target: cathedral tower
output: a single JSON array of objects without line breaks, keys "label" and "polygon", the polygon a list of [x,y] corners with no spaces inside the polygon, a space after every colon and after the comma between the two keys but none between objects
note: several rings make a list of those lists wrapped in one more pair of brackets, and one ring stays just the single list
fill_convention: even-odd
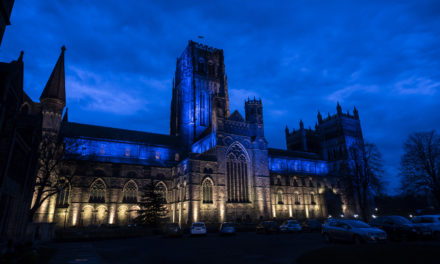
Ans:
[{"label": "cathedral tower", "polygon": [[[188,150],[191,145],[205,130],[213,128],[212,112],[214,108],[218,111],[222,111],[221,116],[229,117],[229,104],[224,62],[223,51],[191,41],[182,54],[177,60],[175,76],[173,83],[172,101],[171,104],[170,134],[180,137],[185,149]],[[214,101],[217,105],[215,107],[211,106]]]}]

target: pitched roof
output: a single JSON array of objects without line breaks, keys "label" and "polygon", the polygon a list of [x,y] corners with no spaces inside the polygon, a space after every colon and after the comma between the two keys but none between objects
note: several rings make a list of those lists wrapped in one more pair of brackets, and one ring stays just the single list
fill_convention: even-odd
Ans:
[{"label": "pitched roof", "polygon": [[178,147],[179,142],[177,137],[168,135],[145,132],[130,130],[99,126],[85,124],[81,124],[72,122],[66,122],[62,124],[61,132],[64,136],[73,137],[80,137],[98,139],[116,140],[119,141],[134,142],[144,144],[159,145],[175,147]]},{"label": "pitched roof", "polygon": [[65,77],[64,60],[64,56],[65,48],[64,46],[60,49],[62,50],[57,62],[42,93],[40,97],[40,101],[50,98],[53,99],[60,99],[65,105]]},{"label": "pitched roof", "polygon": [[284,157],[301,158],[310,159],[319,160],[321,159],[318,154],[311,152],[294,151],[288,150],[278,149],[268,148],[268,152],[269,156],[279,156]]},{"label": "pitched roof", "polygon": [[244,122],[244,119],[240,113],[236,110],[229,116],[228,120],[236,121],[240,122]]}]

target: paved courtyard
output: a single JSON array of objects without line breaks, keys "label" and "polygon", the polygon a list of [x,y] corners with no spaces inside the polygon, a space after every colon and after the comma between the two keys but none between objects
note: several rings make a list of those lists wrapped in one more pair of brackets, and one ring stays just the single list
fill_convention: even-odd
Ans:
[{"label": "paved courtyard", "polygon": [[[259,235],[252,233],[240,233],[233,237],[222,237],[217,234],[210,234],[206,237],[190,237],[186,235],[182,238],[165,238],[158,236],[113,240],[107,240],[78,243],[60,243],[54,244],[59,250],[49,263],[124,263],[128,264],[133,263],[227,263],[294,263],[298,256],[310,251],[328,246],[318,233]],[[355,245],[342,244],[337,246],[343,248],[349,252]],[[417,245],[423,242],[409,242]]]}]

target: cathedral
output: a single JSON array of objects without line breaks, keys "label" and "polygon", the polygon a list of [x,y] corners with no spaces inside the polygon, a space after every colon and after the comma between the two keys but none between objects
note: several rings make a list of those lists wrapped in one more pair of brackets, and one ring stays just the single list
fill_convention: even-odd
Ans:
[{"label": "cathedral", "polygon": [[65,139],[65,159],[73,161],[62,170],[73,175],[69,187],[43,204],[35,218],[36,222],[53,222],[60,226],[85,226],[103,224],[127,225],[134,220],[143,188],[152,181],[165,197],[169,220],[184,225],[199,221],[213,224],[228,221],[239,223],[254,223],[264,219],[298,219],[327,217],[332,214],[354,215],[358,210],[344,189],[337,172],[340,163],[346,159],[350,144],[363,141],[358,111],[354,108],[353,114],[343,111],[338,103],[335,114],[324,117],[318,112],[315,128],[304,128],[302,120],[296,130],[285,129],[286,149],[269,148],[264,133],[263,100],[255,98],[245,100],[243,117],[238,110],[230,111],[228,89],[223,50],[190,41],[177,61],[172,88],[169,135],[82,124],[69,121],[65,102],[64,48],[40,98],[43,129],[55,131]]}]

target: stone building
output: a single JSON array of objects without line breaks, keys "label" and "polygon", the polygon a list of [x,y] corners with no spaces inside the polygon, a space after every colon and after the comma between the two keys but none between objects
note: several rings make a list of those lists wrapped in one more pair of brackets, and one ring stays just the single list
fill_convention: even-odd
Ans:
[{"label": "stone building", "polygon": [[[319,113],[315,130],[305,129],[301,121],[299,130],[291,132],[286,128],[287,150],[269,148],[264,132],[263,104],[261,99],[248,99],[244,104],[244,118],[237,110],[230,113],[227,80],[225,70],[223,50],[210,47],[190,41],[188,45],[178,59],[172,88],[170,134],[165,135],[75,123],[69,121],[66,112],[63,119],[58,114],[51,124],[59,129],[64,138],[77,143],[66,152],[66,159],[74,160],[76,164],[63,168],[74,175],[70,187],[46,203],[37,216],[38,221],[56,222],[60,226],[83,226],[106,223],[124,225],[134,220],[142,189],[152,180],[166,197],[170,221],[186,225],[195,221],[218,223],[223,221],[250,222],[271,218],[304,218],[325,217],[331,213],[354,214],[350,200],[344,193],[337,175],[338,162],[347,158],[344,154],[353,140],[363,141],[357,110],[353,115],[343,113],[338,105],[336,114],[323,119]],[[53,94],[65,94],[58,90]],[[57,87],[64,90],[64,84]]]},{"label": "stone building", "polygon": [[[37,167],[38,146],[41,136],[41,109],[39,104],[32,101],[23,89],[23,51],[17,59],[10,62],[0,62],[0,69],[0,191],[0,248],[4,248],[9,244],[23,242],[26,238],[27,227],[29,222],[29,209],[32,197],[32,193]],[[9,20],[14,0],[1,0],[0,5],[0,44],[6,27],[10,24]]]}]

